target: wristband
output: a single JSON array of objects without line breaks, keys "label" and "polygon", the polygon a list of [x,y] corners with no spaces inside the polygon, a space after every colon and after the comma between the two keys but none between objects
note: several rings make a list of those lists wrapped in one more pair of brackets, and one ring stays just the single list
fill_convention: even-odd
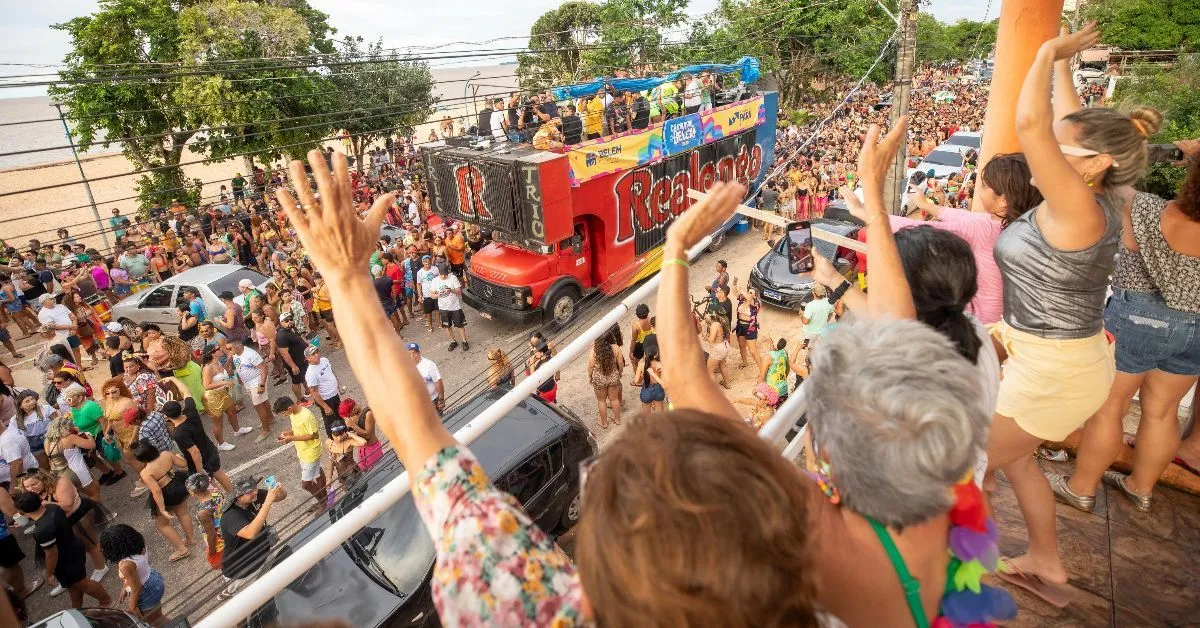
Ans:
[{"label": "wristband", "polygon": [[677,258],[666,258],[662,262],[663,266],[670,265],[677,265],[686,268],[690,266],[689,262],[685,259]]},{"label": "wristband", "polygon": [[850,281],[843,279],[842,283],[828,295],[828,301],[831,303],[835,303],[842,298],[851,286]]}]

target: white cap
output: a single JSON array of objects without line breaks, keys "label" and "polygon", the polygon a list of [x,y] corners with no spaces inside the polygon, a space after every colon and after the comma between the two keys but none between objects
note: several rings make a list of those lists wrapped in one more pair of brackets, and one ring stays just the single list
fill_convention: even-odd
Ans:
[{"label": "white cap", "polygon": [[238,284],[240,288],[253,289],[254,285],[250,279],[242,279]]},{"label": "white cap", "polygon": [[43,293],[38,299],[38,303],[43,303],[48,300],[55,300],[55,295],[47,293]]},{"label": "white cap", "polygon": [[105,324],[104,328],[107,332],[116,334],[122,332],[124,328],[120,323],[114,321],[109,323]]}]

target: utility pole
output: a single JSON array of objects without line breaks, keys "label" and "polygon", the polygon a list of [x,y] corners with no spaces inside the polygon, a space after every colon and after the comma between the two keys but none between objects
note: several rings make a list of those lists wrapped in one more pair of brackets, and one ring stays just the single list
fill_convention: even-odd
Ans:
[{"label": "utility pole", "polygon": [[[918,14],[917,0],[901,0],[899,8],[898,25],[900,32],[897,45],[897,56],[894,86],[889,126],[893,129],[899,118],[909,112],[910,99],[915,61]],[[885,182],[884,197],[885,208],[893,214],[900,214],[903,196],[906,191],[907,178],[906,174],[907,144],[906,138],[896,155]]]},{"label": "utility pole", "polygon": [[52,101],[51,106],[55,107],[62,122],[65,134],[76,164],[79,170],[82,182],[99,231],[106,250],[111,249],[111,244],[106,230],[102,221],[87,178],[76,150],[72,135],[62,110],[62,103]]}]

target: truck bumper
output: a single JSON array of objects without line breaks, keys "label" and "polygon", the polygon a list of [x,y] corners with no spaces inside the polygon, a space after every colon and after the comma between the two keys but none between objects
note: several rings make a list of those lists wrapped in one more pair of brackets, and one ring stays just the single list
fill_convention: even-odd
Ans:
[{"label": "truck bumper", "polygon": [[494,319],[509,323],[521,325],[543,322],[543,310],[539,308],[521,310],[501,306],[478,299],[468,291],[464,291],[462,297],[465,303],[480,312],[485,318]]}]

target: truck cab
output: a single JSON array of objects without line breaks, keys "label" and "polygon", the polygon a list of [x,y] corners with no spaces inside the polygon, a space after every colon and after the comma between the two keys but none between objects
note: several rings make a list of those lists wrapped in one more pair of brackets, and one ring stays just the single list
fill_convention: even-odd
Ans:
[{"label": "truck cab", "polygon": [[690,189],[707,190],[717,181],[736,180],[750,187],[758,183],[774,158],[776,93],[767,92],[703,112],[668,120],[650,127],[555,150],[538,150],[526,144],[494,143],[482,138],[422,149],[432,211],[443,219],[476,223],[493,241],[471,257],[463,298],[484,316],[519,324],[548,322],[567,323],[575,314],[578,301],[595,290],[612,295],[660,269],[657,255],[670,222],[693,202],[686,192]]}]

